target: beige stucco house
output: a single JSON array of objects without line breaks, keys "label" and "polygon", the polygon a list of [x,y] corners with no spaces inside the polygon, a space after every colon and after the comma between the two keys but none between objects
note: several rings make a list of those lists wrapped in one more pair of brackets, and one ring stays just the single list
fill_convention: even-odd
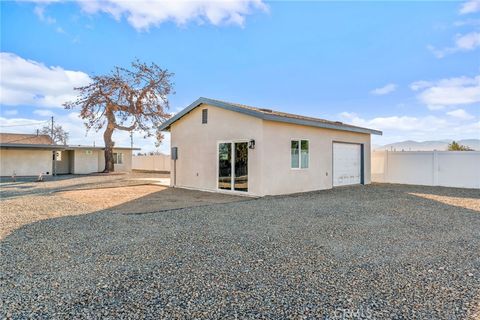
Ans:
[{"label": "beige stucco house", "polygon": [[[0,133],[0,176],[31,176],[59,174],[88,174],[103,171],[104,167],[104,147],[98,147],[88,146],[54,145],[48,135],[20,134]],[[140,150],[135,148],[123,148],[119,147],[113,149],[114,155],[114,165],[115,171],[123,172],[127,172],[131,171],[132,165],[132,150]],[[54,161],[54,151],[56,156]]]},{"label": "beige stucco house", "polygon": [[211,191],[228,192],[258,196],[286,194],[325,189],[345,185],[370,183],[370,134],[382,135],[380,131],[325,120],[252,107],[205,98],[200,98],[163,124],[160,129],[171,133],[172,160],[171,181],[172,186]]}]

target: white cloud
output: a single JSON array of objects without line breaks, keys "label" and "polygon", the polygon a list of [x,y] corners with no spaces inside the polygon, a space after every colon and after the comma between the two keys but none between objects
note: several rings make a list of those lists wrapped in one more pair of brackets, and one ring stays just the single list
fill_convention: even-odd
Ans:
[{"label": "white cloud", "polygon": [[22,105],[28,105],[38,107],[62,107],[62,103],[74,99],[76,94],[73,88],[88,84],[91,80],[85,72],[66,70],[60,67],[48,67],[41,63],[31,60],[27,60],[12,53],[0,52],[1,75],[0,84],[0,104],[13,106]]},{"label": "white cloud", "polygon": [[459,109],[448,112],[447,111],[447,115],[454,117],[459,119],[466,120],[474,119],[475,117],[467,112],[463,109]]},{"label": "white cloud", "polygon": [[462,20],[454,22],[454,24],[452,24],[456,27],[469,26],[480,26],[480,19],[469,19],[467,20]]},{"label": "white cloud", "polygon": [[422,89],[427,88],[431,86],[432,86],[432,82],[421,80],[420,81],[416,81],[411,84],[410,87],[413,91],[416,91]]},{"label": "white cloud", "polygon": [[480,32],[473,32],[463,35],[458,35],[456,38],[456,43],[455,41],[456,47],[460,50],[462,50],[467,51],[475,49],[475,48],[480,46]]},{"label": "white cloud", "polygon": [[418,81],[411,84],[410,88],[415,91],[421,91],[418,96],[419,100],[431,109],[440,109],[444,106],[458,105],[465,104],[470,104],[480,102],[480,75],[472,78],[466,77],[448,78],[433,82],[425,81]]},{"label": "white cloud", "polygon": [[[77,0],[83,11],[89,14],[104,13],[111,15],[116,20],[126,19],[128,23],[138,30],[146,30],[152,27],[157,26],[165,22],[172,21],[179,25],[183,25],[189,22],[194,21],[201,23],[210,23],[214,25],[219,25],[230,24],[243,26],[245,21],[245,17],[255,11],[267,11],[269,7],[261,0],[223,0],[219,1],[203,0],[181,0],[169,1],[161,0],[139,1],[113,0]],[[40,0],[30,0],[34,3]],[[44,3],[49,1],[40,1]]]},{"label": "white cloud", "polygon": [[478,12],[480,11],[480,0],[469,0],[465,2],[464,2],[461,7],[459,13],[462,14],[466,14]]},{"label": "white cloud", "polygon": [[37,120],[39,119],[19,118],[12,118],[0,117],[0,132],[19,133],[35,133],[36,129],[40,129],[42,126],[47,124],[47,121]]},{"label": "white cloud", "polygon": [[5,115],[10,116],[16,115],[18,114],[18,110],[14,109],[9,109],[11,110],[7,110],[3,112]]},{"label": "white cloud", "polygon": [[38,109],[33,111],[34,114],[44,117],[50,117],[55,115],[51,110],[43,109]]},{"label": "white cloud", "polygon": [[385,95],[390,93],[396,90],[397,86],[396,84],[390,83],[391,84],[386,84],[385,86],[378,88],[374,89],[369,93],[376,95]]},{"label": "white cloud", "polygon": [[406,131],[417,130],[422,127],[424,131],[431,131],[440,126],[445,124],[447,120],[432,116],[428,116],[421,118],[410,116],[400,116],[378,117],[368,120],[364,119],[353,113],[344,112],[339,115],[347,120],[351,124],[364,127],[368,127],[381,130],[391,130]]},{"label": "white cloud", "polygon": [[445,106],[443,105],[427,105],[427,108],[432,111],[441,110],[445,109]]},{"label": "white cloud", "polygon": [[467,119],[456,117],[441,117],[429,115],[423,116],[418,116],[398,115],[382,117],[376,117],[369,119],[362,118],[356,114],[348,112],[344,112],[339,115],[345,123],[376,129],[383,131],[383,136],[372,136],[372,142],[376,144],[383,144],[407,140],[420,140],[459,139],[477,137],[480,129],[480,122],[471,118]]},{"label": "white cloud", "polygon": [[442,58],[447,55],[452,54],[458,52],[463,52],[472,51],[480,47],[480,32],[472,32],[465,34],[457,34],[455,38],[454,47],[449,47],[438,49],[430,45],[426,47],[438,58]]},{"label": "white cloud", "polygon": [[42,5],[38,5],[34,8],[34,12],[37,17],[42,21],[47,23],[48,24],[52,24],[56,23],[56,19],[53,18],[45,14],[45,7]]}]

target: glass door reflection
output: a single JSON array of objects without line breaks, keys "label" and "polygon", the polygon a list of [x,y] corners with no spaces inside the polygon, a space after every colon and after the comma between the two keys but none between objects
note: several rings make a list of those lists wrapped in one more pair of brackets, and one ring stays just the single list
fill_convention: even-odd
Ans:
[{"label": "glass door reflection", "polygon": [[221,189],[231,190],[232,184],[231,180],[232,178],[232,165],[231,156],[232,150],[231,143],[219,143],[219,152],[218,157],[219,165],[218,188]]},{"label": "glass door reflection", "polygon": [[235,147],[234,158],[235,159],[234,166],[234,190],[248,192],[248,142],[241,142],[239,143],[235,143]]},{"label": "glass door reflection", "polygon": [[226,142],[224,143],[219,143],[218,154],[218,188],[225,190],[233,190],[237,191],[248,192],[248,142]]}]

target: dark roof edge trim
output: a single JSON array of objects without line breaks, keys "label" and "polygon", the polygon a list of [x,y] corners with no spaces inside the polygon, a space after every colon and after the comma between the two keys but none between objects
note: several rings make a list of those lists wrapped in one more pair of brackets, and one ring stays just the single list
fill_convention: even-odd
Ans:
[{"label": "dark roof edge trim", "polygon": [[[60,150],[77,150],[86,149],[103,150],[106,148],[104,147],[82,146],[59,145],[36,144],[20,144],[4,143],[0,143],[0,148],[10,148],[37,149]],[[113,150],[141,150],[141,148],[119,147],[115,147],[114,145]]]},{"label": "dark roof edge trim", "polygon": [[382,135],[382,131],[360,127],[354,126],[320,122],[312,120],[291,118],[272,114],[268,114],[240,107],[224,102],[201,97],[171,118],[159,126],[160,131],[169,131],[172,124],[197,107],[202,104],[207,104],[216,107],[248,115],[265,120],[302,125],[307,126],[338,130],[370,134]]}]

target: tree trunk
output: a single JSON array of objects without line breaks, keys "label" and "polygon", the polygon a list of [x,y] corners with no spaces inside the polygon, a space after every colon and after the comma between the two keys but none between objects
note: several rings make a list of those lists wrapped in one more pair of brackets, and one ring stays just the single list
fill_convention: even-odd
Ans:
[{"label": "tree trunk", "polygon": [[105,168],[103,172],[105,173],[114,172],[113,146],[112,136],[113,134],[114,128],[113,124],[109,123],[108,123],[107,127],[104,133],[105,153],[104,151],[105,159]]}]

